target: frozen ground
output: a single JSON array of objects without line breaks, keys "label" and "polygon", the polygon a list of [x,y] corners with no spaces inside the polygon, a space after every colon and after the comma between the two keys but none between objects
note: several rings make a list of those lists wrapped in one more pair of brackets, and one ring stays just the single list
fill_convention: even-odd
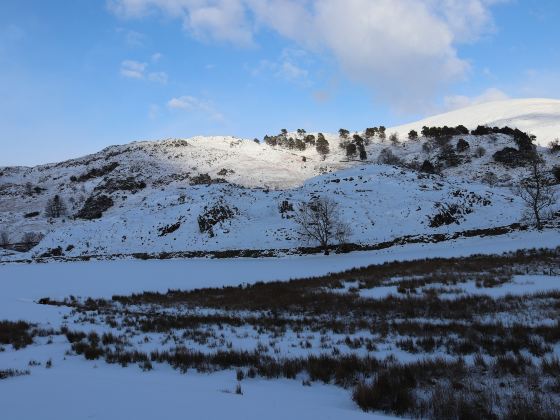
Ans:
[{"label": "frozen ground", "polygon": [[0,381],[0,406],[2,410],[2,418],[11,420],[28,419],[61,420],[95,419],[110,420],[135,419],[154,419],[169,420],[181,418],[217,420],[226,419],[260,420],[313,419],[382,419],[391,417],[362,412],[355,407],[346,392],[334,386],[318,384],[303,388],[300,382],[289,380],[268,381],[263,379],[243,380],[243,395],[235,395],[236,380],[234,370],[209,374],[188,373],[184,375],[165,367],[149,372],[143,372],[136,368],[122,368],[118,366],[86,362],[77,356],[64,359],[62,347],[58,357],[53,358],[53,366],[50,370],[44,367],[45,357],[43,349],[29,349],[18,353],[21,363],[15,362],[9,353],[0,353],[0,364],[25,364],[32,359],[40,361],[44,364],[31,369],[31,375]]},{"label": "frozen ground", "polygon": [[[190,418],[220,419],[224,418],[239,419],[334,419],[385,418],[380,415],[361,412],[350,399],[350,390],[314,382],[311,387],[303,387],[301,381],[285,380],[246,379],[242,381],[243,395],[235,395],[235,371],[229,370],[206,374],[189,371],[185,376],[165,365],[159,365],[151,372],[142,372],[136,365],[125,368],[99,361],[85,361],[81,356],[67,355],[68,343],[64,336],[55,336],[51,345],[44,336],[25,349],[14,351],[9,347],[0,353],[0,369],[30,369],[30,375],[0,381],[0,404],[3,418],[16,419],[44,418],[49,419],[120,419],[124,418],[147,419],[155,418],[174,419],[181,413]],[[35,304],[36,300],[43,297],[61,299],[70,295],[85,297],[106,297],[150,290],[164,292],[170,289],[191,289],[303,277],[396,260],[402,261],[428,257],[455,257],[483,253],[499,253],[533,246],[544,247],[560,247],[560,235],[556,231],[520,232],[498,237],[464,239],[447,243],[406,245],[376,252],[364,252],[341,255],[274,258],[261,259],[128,260],[38,264],[0,264],[0,319],[25,320],[38,323],[43,328],[59,328],[62,323],[72,319],[70,308]],[[516,278],[514,288],[530,282],[527,291],[551,290],[550,283],[542,277],[529,279]],[[405,360],[415,360],[402,351],[395,353]],[[45,364],[50,358],[53,366],[47,370]],[[38,366],[28,366],[31,361],[39,362]],[[490,291],[499,294],[499,287]]]},{"label": "frozen ground", "polygon": [[0,266],[0,319],[14,319],[24,318],[31,321],[41,321],[45,307],[37,307],[33,302],[41,297],[62,298],[71,295],[85,297],[110,297],[115,294],[127,294],[148,291],[166,291],[170,289],[190,290],[195,288],[212,287],[313,276],[395,260],[400,261],[437,257],[457,257],[478,254],[500,253],[526,248],[555,247],[560,246],[560,235],[554,230],[540,232],[518,232],[496,237],[469,238],[434,244],[411,244],[382,250],[325,256],[319,255],[277,258],[261,258],[161,260],[127,260],[37,264],[4,264]]}]

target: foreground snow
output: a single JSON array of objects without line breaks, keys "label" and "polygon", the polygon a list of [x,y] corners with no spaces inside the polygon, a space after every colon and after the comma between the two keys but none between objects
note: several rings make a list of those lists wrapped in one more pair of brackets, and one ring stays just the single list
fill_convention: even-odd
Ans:
[{"label": "foreground snow", "polygon": [[[261,420],[310,419],[383,419],[391,417],[360,412],[353,404],[347,392],[336,387],[317,383],[310,387],[303,387],[300,382],[291,380],[277,380],[251,379],[242,381],[243,395],[235,395],[236,380],[234,370],[209,374],[199,374],[195,372],[180,374],[165,366],[150,372],[143,372],[134,367],[127,368],[83,361],[81,357],[70,357],[64,360],[62,345],[58,356],[53,359],[53,366],[50,370],[41,365],[32,369],[31,375],[8,380],[0,381],[0,405],[3,419],[42,419],[46,420],[77,419],[99,419],[108,420],[137,419],[172,419],[183,418],[216,420],[227,419]],[[18,352],[21,354],[0,353],[0,364],[14,363],[16,357],[21,359],[19,364],[26,365],[29,360],[46,361],[44,349],[31,348]]]}]

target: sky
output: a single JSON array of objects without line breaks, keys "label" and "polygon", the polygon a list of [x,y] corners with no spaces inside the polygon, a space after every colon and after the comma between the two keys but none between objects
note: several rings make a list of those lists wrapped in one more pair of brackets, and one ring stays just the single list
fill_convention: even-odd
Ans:
[{"label": "sky", "polygon": [[524,97],[560,98],[560,2],[556,0],[107,0],[1,0],[0,11],[0,166],[37,164],[57,161],[98,151],[104,147],[138,140],[191,137],[197,135],[232,135],[250,139],[278,133],[280,129],[335,132],[342,127],[354,130],[380,125],[393,126],[441,112],[491,100]]}]

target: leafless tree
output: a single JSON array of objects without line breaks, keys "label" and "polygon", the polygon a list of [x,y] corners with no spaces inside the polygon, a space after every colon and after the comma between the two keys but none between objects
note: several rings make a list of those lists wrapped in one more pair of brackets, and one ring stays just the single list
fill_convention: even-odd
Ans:
[{"label": "leafless tree", "polygon": [[21,244],[25,246],[28,250],[32,248],[36,245],[43,239],[44,235],[40,233],[30,232],[25,232],[21,239]]},{"label": "leafless tree", "polygon": [[342,244],[350,234],[350,227],[342,221],[337,203],[332,199],[323,197],[311,198],[308,202],[303,202],[295,213],[294,220],[298,224],[300,237],[306,241],[317,242],[323,248],[325,255],[329,254],[330,245],[335,241]]},{"label": "leafless tree", "polygon": [[7,231],[4,231],[0,232],[0,248],[6,248],[10,245],[10,241],[8,232]]},{"label": "leafless tree", "polygon": [[541,231],[543,225],[542,221],[543,217],[543,211],[555,204],[556,200],[555,191],[551,181],[547,176],[542,159],[536,152],[529,163],[529,172],[527,177],[521,180],[516,190],[521,199],[525,202],[530,213],[535,223],[535,227]]},{"label": "leafless tree", "polygon": [[58,218],[66,214],[66,205],[63,199],[59,195],[55,195],[53,198],[48,200],[45,210],[45,216],[52,218]]}]

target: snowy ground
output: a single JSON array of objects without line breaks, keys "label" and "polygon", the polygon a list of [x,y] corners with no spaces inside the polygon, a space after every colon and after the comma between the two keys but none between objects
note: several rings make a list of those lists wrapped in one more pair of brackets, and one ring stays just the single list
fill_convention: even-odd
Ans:
[{"label": "snowy ground", "polygon": [[[37,343],[16,352],[8,347],[0,354],[0,369],[30,369],[30,375],[0,381],[0,404],[3,416],[12,419],[50,418],[65,419],[177,418],[177,413],[188,413],[195,418],[274,419],[298,418],[307,419],[334,419],[383,418],[383,416],[363,413],[350,400],[349,390],[314,382],[311,387],[303,387],[300,381],[284,380],[245,379],[242,383],[243,396],[234,394],[236,385],[235,372],[230,370],[206,374],[189,371],[185,376],[165,365],[157,366],[153,371],[143,372],[136,366],[123,368],[100,361],[85,361],[81,356],[67,355],[68,344],[64,336],[55,336],[51,345],[46,337],[37,338]],[[501,253],[531,246],[542,247],[560,247],[560,235],[556,231],[520,232],[498,237],[464,239],[448,243],[407,245],[376,252],[365,252],[342,255],[254,259],[213,260],[207,259],[148,261],[131,260],[38,264],[0,264],[0,319],[25,320],[38,323],[43,328],[59,328],[62,323],[72,319],[70,308],[35,304],[36,299],[44,297],[59,299],[72,295],[84,297],[110,297],[115,294],[127,294],[149,290],[164,292],[169,289],[190,289],[304,277],[395,260],[408,260],[427,257],[454,257],[485,253]],[[531,278],[516,277],[514,283],[507,286],[488,289],[486,294],[502,295],[506,292],[532,292],[555,289],[550,282],[559,283],[558,278],[532,276]],[[465,283],[466,293],[485,293],[480,289]],[[50,358],[53,366],[48,370],[45,365]],[[30,361],[39,362],[39,366],[29,366]],[[407,361],[405,352],[397,353]]]},{"label": "snowy ground", "polygon": [[[270,381],[257,379],[243,381],[243,395],[234,394],[236,383],[234,370],[209,374],[190,372],[185,375],[163,368],[149,372],[143,372],[136,368],[123,368],[103,363],[88,363],[77,357],[64,358],[61,347],[58,357],[53,358],[53,366],[50,370],[44,367],[45,357],[43,349],[27,349],[17,355],[25,364],[32,359],[40,361],[44,364],[31,369],[31,375],[0,381],[0,405],[2,409],[2,418],[14,420],[23,419],[67,420],[88,419],[118,420],[127,419],[156,419],[168,420],[182,418],[215,420],[228,419],[258,420],[263,419],[283,420],[288,419],[382,419],[391,417],[358,411],[346,392],[334,386],[318,384],[303,388],[300,382],[289,380]],[[0,362],[4,365],[11,362],[9,353],[0,353]]]},{"label": "snowy ground", "polygon": [[170,289],[188,290],[205,287],[217,287],[262,281],[285,280],[318,275],[390,261],[403,261],[421,258],[446,257],[457,257],[479,254],[501,253],[526,248],[552,248],[560,246],[560,235],[554,230],[540,232],[518,232],[496,237],[468,238],[435,244],[411,244],[378,251],[357,252],[348,254],[298,256],[279,258],[194,259],[180,260],[127,260],[37,264],[0,264],[0,319],[17,319],[22,318],[32,321],[41,321],[45,307],[38,307],[32,302],[43,297],[62,298],[71,295],[85,297],[110,297],[115,294],[127,294],[148,291],[164,292]]}]

